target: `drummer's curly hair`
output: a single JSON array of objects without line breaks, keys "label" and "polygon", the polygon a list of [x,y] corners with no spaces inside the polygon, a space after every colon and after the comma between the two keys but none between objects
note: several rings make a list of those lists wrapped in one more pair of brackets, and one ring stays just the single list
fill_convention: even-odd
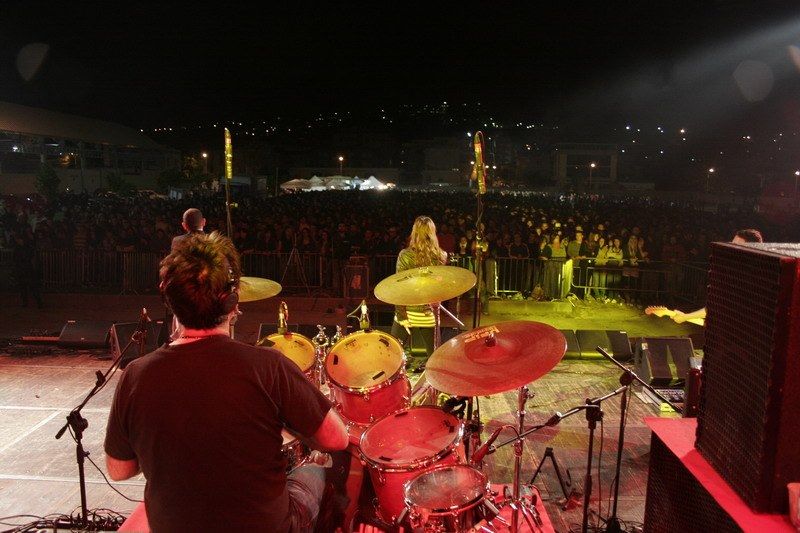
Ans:
[{"label": "drummer's curly hair", "polygon": [[426,216],[418,216],[414,222],[409,240],[409,248],[415,252],[416,258],[416,263],[418,267],[425,266],[442,265],[446,262],[447,254],[439,246],[435,225],[432,219]]},{"label": "drummer's curly hair", "polygon": [[226,297],[233,291],[238,290],[238,285],[241,274],[240,257],[231,240],[217,232],[209,234],[196,233],[188,235],[182,244],[160,262],[160,291],[166,302],[183,326],[194,329],[210,329],[222,324],[230,310],[231,299]]}]

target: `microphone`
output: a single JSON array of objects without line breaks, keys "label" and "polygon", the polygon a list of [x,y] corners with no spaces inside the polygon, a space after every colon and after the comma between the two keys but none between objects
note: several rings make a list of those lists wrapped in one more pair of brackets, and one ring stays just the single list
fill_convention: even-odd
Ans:
[{"label": "microphone", "polygon": [[500,428],[496,429],[485,443],[479,448],[474,452],[470,460],[470,463],[477,465],[481,463],[483,459],[489,452],[491,446],[505,427],[501,426]]}]

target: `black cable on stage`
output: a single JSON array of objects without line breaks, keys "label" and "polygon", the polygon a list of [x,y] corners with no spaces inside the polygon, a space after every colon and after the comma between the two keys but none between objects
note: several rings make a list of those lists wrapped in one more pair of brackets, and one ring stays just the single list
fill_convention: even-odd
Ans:
[{"label": "black cable on stage", "polygon": [[602,484],[601,469],[604,445],[604,422],[602,417],[600,420],[600,436],[601,442],[600,442],[597,466],[597,476],[598,498],[598,520],[596,523],[597,527],[600,528],[600,518],[602,515]]},{"label": "black cable on stage", "polygon": [[108,479],[103,471],[99,467],[89,456],[86,457],[93,466],[99,471],[110,488],[111,488],[121,496],[127,500],[136,503],[142,503],[143,500],[132,499],[124,494],[113,485]]}]

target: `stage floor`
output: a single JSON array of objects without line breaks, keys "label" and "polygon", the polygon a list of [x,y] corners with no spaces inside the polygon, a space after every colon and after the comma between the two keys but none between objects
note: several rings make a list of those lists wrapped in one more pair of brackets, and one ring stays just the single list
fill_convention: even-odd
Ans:
[{"label": "stage floor", "polygon": [[[74,443],[68,433],[58,441],[54,438],[70,409],[77,405],[94,384],[96,370],[104,371],[110,362],[87,352],[14,355],[0,349],[0,470],[0,517],[21,514],[41,516],[53,513],[71,513],[80,503]],[[534,398],[528,402],[528,424],[542,423],[557,411],[564,412],[590,398],[603,395],[618,387],[619,369],[605,360],[564,360],[550,373],[530,385]],[[66,319],[92,320],[105,317],[111,320],[134,321],[142,305],[160,309],[157,296],[92,296],[47,295],[45,311],[27,310],[11,315],[0,327],[0,337],[6,338],[60,329]],[[633,394],[627,419],[620,483],[619,516],[628,523],[643,521],[650,433],[642,418],[659,415],[657,408]],[[573,488],[582,491],[585,472],[588,431],[585,418],[580,413],[529,437],[525,445],[522,480],[528,481],[546,448],[551,446],[562,469],[570,471]],[[673,335],[688,332],[675,329],[673,322],[644,317],[638,309],[621,306],[610,308],[606,317],[587,306],[577,308],[551,306],[559,328],[626,329],[633,335]],[[594,455],[592,510],[602,506],[606,516],[614,471],[619,423],[619,401],[617,397],[603,404],[605,426],[596,430],[595,453],[602,451],[602,462]],[[102,443],[108,411],[117,377],[82,410],[90,425],[84,435],[84,446],[97,466],[104,467]],[[556,531],[566,532],[581,520],[581,504],[567,511],[560,510],[561,491],[551,463],[547,462],[536,482]],[[86,462],[88,504],[90,508],[107,508],[127,515],[136,505],[111,490],[96,467]],[[514,423],[517,400],[514,392],[479,399],[486,435],[502,424]],[[544,310],[524,302],[493,302],[483,324],[508,320],[544,320]],[[513,469],[513,449],[506,446],[487,458],[486,471],[493,482],[510,482]],[[253,342],[258,322],[269,320],[268,309],[277,305],[271,301],[254,303],[262,307],[263,318],[252,312],[237,330],[237,338]],[[114,485],[131,499],[141,499],[145,480],[140,477]],[[296,315],[315,318],[314,313],[327,311],[337,302],[309,301],[303,310],[295,301]],[[13,295],[5,294],[0,297],[12,310]],[[25,523],[26,519],[15,519],[10,522]],[[502,434],[500,442],[511,435]]]}]

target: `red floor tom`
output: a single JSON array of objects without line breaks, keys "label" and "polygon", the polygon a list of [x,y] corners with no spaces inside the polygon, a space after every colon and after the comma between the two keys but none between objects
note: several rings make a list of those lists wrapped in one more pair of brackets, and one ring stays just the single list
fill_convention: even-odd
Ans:
[{"label": "red floor tom", "polygon": [[459,419],[435,406],[416,406],[391,414],[372,424],[361,437],[360,448],[362,459],[367,466],[378,501],[378,513],[383,520],[389,523],[395,523],[405,508],[404,497],[404,484],[424,472],[436,466],[457,464],[464,461],[463,424]]}]

